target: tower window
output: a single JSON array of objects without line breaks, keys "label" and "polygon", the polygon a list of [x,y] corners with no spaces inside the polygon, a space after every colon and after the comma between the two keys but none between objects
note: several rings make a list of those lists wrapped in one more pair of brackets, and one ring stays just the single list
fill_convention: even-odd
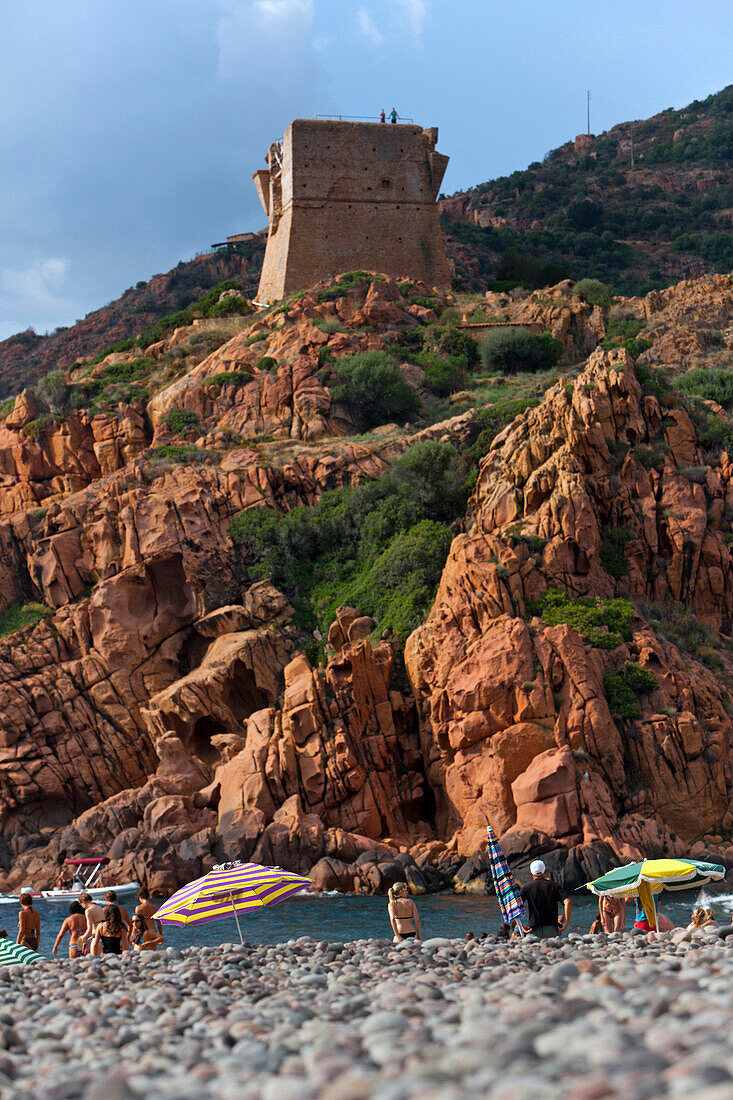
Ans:
[{"label": "tower window", "polygon": [[391,181],[388,179],[382,179],[381,182],[381,187],[384,189],[388,189],[391,185]]}]

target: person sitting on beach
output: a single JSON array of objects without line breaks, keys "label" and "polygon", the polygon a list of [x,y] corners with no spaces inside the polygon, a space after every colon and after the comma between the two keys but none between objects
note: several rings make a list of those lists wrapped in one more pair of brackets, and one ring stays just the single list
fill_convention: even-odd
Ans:
[{"label": "person sitting on beach", "polygon": [[417,908],[414,901],[408,897],[408,889],[406,883],[398,882],[391,887],[388,892],[389,901],[388,906],[388,913],[392,929],[394,933],[394,942],[400,942],[406,939],[414,939],[421,940],[421,926]]},{"label": "person sitting on beach", "polygon": [[129,936],[132,934],[132,923],[128,912],[124,907],[119,904],[116,890],[110,889],[105,892],[105,900],[108,905],[116,905],[120,912],[121,917]]},{"label": "person sitting on beach", "polygon": [[146,923],[146,927],[152,931],[157,931],[157,935],[163,938],[163,931],[162,922],[152,920],[157,908],[151,901],[149,893],[146,887],[141,886],[138,893],[139,903],[135,910],[135,914],[143,916]]},{"label": "person sitting on beach", "polygon": [[88,892],[84,891],[79,896],[78,901],[84,911],[86,919],[86,928],[79,941],[81,945],[83,954],[90,954],[90,946],[96,927],[104,921],[104,914],[102,908],[94,902],[91,896]]},{"label": "person sitting on beach", "polygon": [[[636,897],[634,928],[643,931],[653,931],[647,918],[640,898]],[[674,923],[665,915],[659,911],[660,902],[657,897],[656,903],[657,932],[670,931],[675,927]]]},{"label": "person sitting on beach", "polygon": [[599,916],[602,930],[607,933],[623,931],[626,921],[626,899],[601,894],[599,898]]},{"label": "person sitting on beach", "polygon": [[717,925],[713,910],[698,906],[694,908],[691,914],[691,921],[687,928],[687,931],[694,931],[703,928]]},{"label": "person sitting on beach", "polygon": [[717,921],[714,912],[713,908],[707,908],[704,910],[705,916],[705,921],[703,927],[717,926]]},{"label": "person sitting on beach", "polygon": [[81,956],[83,948],[80,942],[83,933],[86,927],[86,916],[79,902],[75,901],[70,904],[69,915],[64,921],[54,943],[52,950],[53,955],[56,955],[60,944],[67,932],[69,933],[69,958],[74,959]]},{"label": "person sitting on beach", "polygon": [[129,949],[129,939],[117,905],[107,905],[103,913],[103,921],[96,926],[90,954],[97,956],[104,954],[112,954],[121,955],[123,951]]},{"label": "person sitting on beach", "polygon": [[19,898],[21,909],[19,916],[19,929],[16,943],[34,951],[38,951],[40,941],[41,921],[40,914],[33,907],[33,897],[27,893],[22,893]]},{"label": "person sitting on beach", "polygon": [[[521,887],[520,895],[527,909],[527,930],[541,939],[557,936],[568,927],[572,911],[572,902],[569,897],[564,897],[553,881],[546,879],[546,864],[538,858],[529,865],[533,881]],[[558,908],[563,905],[564,915],[558,919]]]},{"label": "person sitting on beach", "polygon": [[154,931],[146,927],[145,918],[139,914],[135,914],[132,919],[132,932],[130,938],[130,943],[133,950],[137,952],[148,951],[156,951],[159,944],[163,942],[164,937],[156,934]]}]

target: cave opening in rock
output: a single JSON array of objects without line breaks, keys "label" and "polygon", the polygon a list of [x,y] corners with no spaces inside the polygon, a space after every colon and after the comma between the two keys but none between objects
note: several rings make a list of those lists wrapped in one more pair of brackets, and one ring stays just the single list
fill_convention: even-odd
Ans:
[{"label": "cave opening in rock", "polygon": [[258,687],[253,670],[240,661],[236,661],[232,668],[232,672],[223,695],[223,701],[237,719],[238,723],[244,723],[251,714],[266,707],[272,703],[265,692]]},{"label": "cave opening in rock", "polygon": [[213,766],[218,762],[219,754],[212,742],[212,737],[223,732],[221,724],[209,716],[202,716],[195,723],[191,736],[191,753],[206,764]]}]

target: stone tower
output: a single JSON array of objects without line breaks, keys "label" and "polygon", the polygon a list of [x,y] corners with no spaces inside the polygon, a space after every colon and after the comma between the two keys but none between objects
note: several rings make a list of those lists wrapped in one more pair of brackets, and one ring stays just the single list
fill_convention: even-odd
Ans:
[{"label": "stone tower", "polygon": [[438,288],[449,289],[450,275],[435,202],[449,158],[436,151],[438,128],[423,130],[418,126],[297,119],[288,126],[283,140],[269,147],[268,168],[255,173],[253,179],[269,221],[269,233],[257,300],[266,304],[343,271],[366,270],[418,279]]}]

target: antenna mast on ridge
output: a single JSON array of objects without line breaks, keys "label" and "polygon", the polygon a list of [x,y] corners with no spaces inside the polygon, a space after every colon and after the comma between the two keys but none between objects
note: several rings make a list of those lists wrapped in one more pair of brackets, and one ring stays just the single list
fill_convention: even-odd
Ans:
[{"label": "antenna mast on ridge", "polygon": [[590,124],[590,106],[591,92],[589,89],[587,92],[587,133],[589,137],[591,133]]}]

